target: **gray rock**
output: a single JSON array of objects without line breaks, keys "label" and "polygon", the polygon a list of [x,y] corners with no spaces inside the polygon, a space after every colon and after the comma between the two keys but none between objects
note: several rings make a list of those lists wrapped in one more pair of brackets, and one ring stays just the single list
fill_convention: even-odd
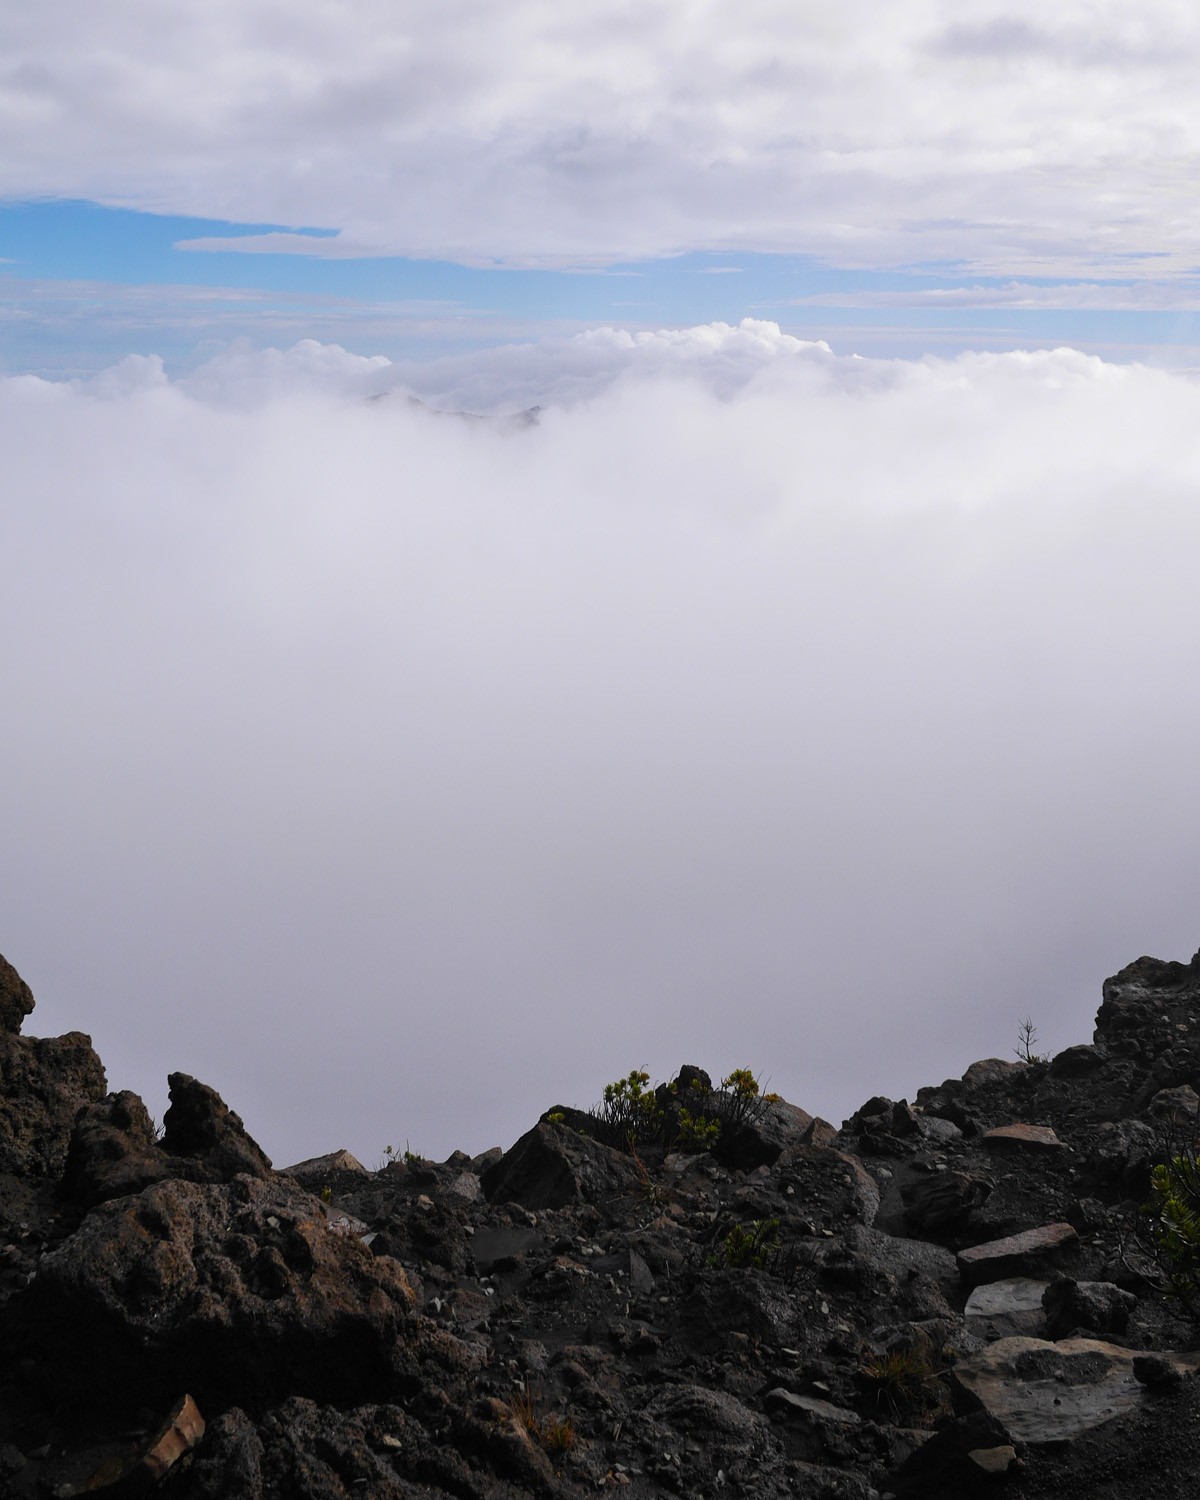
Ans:
[{"label": "gray rock", "polygon": [[282,1170],[283,1174],[292,1177],[306,1187],[312,1182],[323,1184],[326,1178],[332,1174],[345,1172],[368,1176],[368,1169],[347,1150],[342,1149],[302,1161]]},{"label": "gray rock", "polygon": [[880,1199],[879,1188],[857,1157],[829,1146],[801,1145],[786,1151],[779,1159],[777,1167],[781,1175],[793,1175],[801,1181],[803,1194],[819,1196],[828,1206],[834,1219],[872,1225],[879,1211]]},{"label": "gray rock", "polygon": [[1063,1278],[1047,1286],[1042,1302],[1046,1317],[1047,1335],[1053,1339],[1064,1337],[1077,1329],[1084,1329],[1101,1336],[1122,1334],[1128,1326],[1131,1313],[1137,1304],[1136,1296],[1110,1282],[1082,1281]]},{"label": "gray rock", "polygon": [[857,1413],[815,1397],[795,1393],[783,1388],[776,1388],[767,1392],[764,1398],[764,1405],[770,1414],[831,1423],[845,1427],[854,1427],[860,1425],[862,1419]]},{"label": "gray rock", "polygon": [[1045,1315],[1042,1298],[1049,1285],[1046,1281],[1016,1276],[975,1287],[968,1299],[964,1311],[968,1329],[990,1341],[1017,1336],[1041,1337],[1045,1330]]},{"label": "gray rock", "polygon": [[857,1225],[846,1230],[843,1241],[847,1248],[864,1257],[869,1266],[883,1275],[903,1280],[918,1272],[945,1288],[953,1288],[959,1279],[955,1255],[941,1246],[917,1239],[897,1237],[867,1226]]},{"label": "gray rock", "polygon": [[971,1064],[962,1076],[962,1082],[969,1090],[998,1082],[1010,1082],[1014,1075],[1022,1073],[1028,1065],[1024,1063],[993,1058],[980,1060]]},{"label": "gray rock", "polygon": [[1085,1076],[1103,1066],[1107,1059],[1107,1052],[1102,1046],[1081,1044],[1067,1048],[1055,1055],[1050,1064],[1050,1071],[1053,1076],[1061,1078],[1072,1078]]},{"label": "gray rock", "polygon": [[982,1139],[985,1147],[993,1152],[1037,1154],[1060,1152],[1066,1149],[1065,1143],[1061,1141],[1051,1127],[1020,1123],[1015,1123],[986,1131]]},{"label": "gray rock", "polygon": [[474,1172],[462,1172],[444,1190],[446,1195],[460,1198],[466,1202],[476,1202],[482,1197],[482,1190],[480,1178]]},{"label": "gray rock", "polygon": [[921,1136],[926,1140],[935,1144],[943,1144],[963,1139],[963,1133],[959,1126],[949,1119],[923,1113],[919,1118],[919,1128]]},{"label": "gray rock", "polygon": [[1116,1122],[1104,1122],[1097,1128],[1090,1153],[1085,1164],[1085,1176],[1096,1188],[1141,1200],[1148,1194],[1151,1166],[1159,1150],[1159,1142],[1155,1129],[1144,1121],[1127,1119]]},{"label": "gray rock", "polygon": [[750,1171],[759,1166],[775,1164],[787,1149],[801,1145],[814,1118],[807,1112],[781,1098],[765,1104],[760,1114],[750,1124],[731,1134],[723,1132],[713,1149],[713,1156],[729,1169]]},{"label": "gray rock", "polygon": [[1058,1223],[1027,1230],[1015,1235],[959,1251],[957,1259],[962,1278],[970,1287],[1012,1277],[1033,1276],[1056,1265],[1077,1243],[1078,1237],[1075,1230],[1067,1223]]},{"label": "gray rock", "polygon": [[1149,1104],[1149,1112],[1157,1119],[1167,1123],[1188,1124],[1195,1122],[1200,1108],[1200,1098],[1190,1085],[1185,1084],[1177,1087],[1162,1089],[1154,1095]]},{"label": "gray rock", "polygon": [[1016,1462],[1016,1450],[1010,1445],[1002,1445],[990,1448],[970,1450],[967,1455],[968,1460],[984,1474],[992,1477],[1005,1475]]},{"label": "gray rock", "polygon": [[948,1232],[965,1226],[972,1211],[983,1205],[993,1190],[994,1184],[984,1176],[954,1171],[947,1171],[918,1179],[901,1188],[905,1224],[913,1234]]},{"label": "gray rock", "polygon": [[[1081,1434],[1135,1409],[1144,1396],[1133,1371],[1135,1352],[1110,1343],[1086,1339],[1070,1339],[1057,1343],[1019,1337],[998,1341],[978,1355],[957,1364],[950,1372],[952,1396],[956,1410],[966,1413],[981,1408],[1006,1431],[1011,1442],[1034,1447],[1069,1442]],[[1176,1369],[1192,1371],[1200,1364],[1200,1353],[1164,1356]]]}]

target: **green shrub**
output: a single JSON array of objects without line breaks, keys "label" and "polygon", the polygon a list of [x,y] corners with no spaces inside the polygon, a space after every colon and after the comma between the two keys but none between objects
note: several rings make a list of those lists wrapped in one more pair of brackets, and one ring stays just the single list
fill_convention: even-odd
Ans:
[{"label": "green shrub", "polygon": [[1161,1274],[1162,1289],[1178,1300],[1188,1315],[1200,1322],[1200,1161],[1197,1154],[1197,1144],[1195,1138],[1185,1143],[1173,1143],[1165,1162],[1153,1168],[1151,1176],[1151,1197],[1141,1210],[1151,1252]]},{"label": "green shrub", "polygon": [[749,1226],[735,1225],[724,1240],[721,1253],[709,1258],[711,1264],[737,1268],[768,1268],[782,1249],[779,1234],[780,1220],[776,1218],[755,1221]]},{"label": "green shrub", "polygon": [[658,1135],[664,1123],[664,1113],[649,1083],[649,1073],[635,1068],[625,1077],[605,1086],[601,1103],[592,1113],[598,1124],[597,1136],[608,1143],[627,1150]]},{"label": "green shrub", "polygon": [[719,1120],[709,1118],[699,1111],[695,1116],[685,1107],[680,1107],[678,1115],[678,1124],[675,1146],[682,1151],[709,1151],[717,1142],[721,1133],[721,1125]]}]

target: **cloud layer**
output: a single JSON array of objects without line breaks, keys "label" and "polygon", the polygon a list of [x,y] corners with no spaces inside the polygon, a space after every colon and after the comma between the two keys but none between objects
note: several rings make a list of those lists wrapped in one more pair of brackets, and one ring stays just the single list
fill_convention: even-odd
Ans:
[{"label": "cloud layer", "polygon": [[1195,266],[1199,223],[1194,190],[1200,135],[1194,100],[1200,17],[1170,0],[1147,0],[1135,11],[1115,0],[1065,0],[1050,13],[1032,0],[982,0],[966,9],[947,0],[847,0],[842,4],[649,0],[616,9],[606,0],[582,0],[552,13],[532,0],[498,6],[478,0],[362,0],[351,9],[303,0],[184,0],[164,10],[133,0],[62,0],[54,6],[8,7],[0,20],[0,195],[63,195],[249,223],[336,228],[339,237],[283,246],[324,255],[396,253],[488,263],[553,265],[658,255],[700,247],[805,252],[856,266],[949,260],[991,274],[1165,275]]},{"label": "cloud layer", "polygon": [[[1200,388],[1187,378],[1061,352],[912,363],[843,359],[753,324],[637,340],[609,334],[499,352],[473,367],[403,370],[324,346],[232,354],[174,385],[154,359],[131,359],[90,384],[0,381],[7,502],[0,516],[3,871],[4,948],[40,996],[32,1030],[91,1030],[118,1086],[139,1087],[161,1111],[168,1068],[190,1070],[222,1089],[280,1161],[348,1144],[370,1162],[387,1142],[439,1153],[509,1141],[554,1101],[586,1103],[629,1066],[757,1066],[790,1098],[838,1119],[876,1089],[900,1094],[1014,1045],[1017,1019],[1030,1011],[1051,1048],[1087,1037],[1102,976],[1143,951],[1188,957],[1197,940],[1199,674]],[[438,415],[408,397],[506,413],[541,402],[537,424]]]}]

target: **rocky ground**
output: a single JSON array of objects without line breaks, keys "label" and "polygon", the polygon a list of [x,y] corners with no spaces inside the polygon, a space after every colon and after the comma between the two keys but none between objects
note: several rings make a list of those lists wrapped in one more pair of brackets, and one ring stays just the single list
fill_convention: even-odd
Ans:
[{"label": "rocky ground", "polygon": [[[36,1039],[20,1033],[34,1000],[14,970],[0,959],[0,1497],[160,1494],[180,1500],[517,1500],[620,1491],[624,1497],[956,1497],[1000,1489],[1019,1499],[1190,1496],[1200,1462],[1200,1339],[1176,1303],[1154,1287],[1132,1234],[1166,1130],[1190,1125],[1200,1081],[1200,956],[1189,965],[1141,959],[1105,984],[1094,1040],[1045,1062],[982,1061],[910,1102],[873,1097],[839,1130],[780,1099],[752,1107],[739,1127],[736,1095],[691,1066],[657,1096],[668,1125],[631,1151],[609,1144],[592,1116],[555,1104],[512,1149],[434,1163],[408,1158],[371,1173],[343,1151],[278,1172],[211,1088],[175,1073],[161,1136],[135,1094],[112,1092],[87,1036]],[[682,1100],[727,1117],[710,1151],[669,1149]]]}]

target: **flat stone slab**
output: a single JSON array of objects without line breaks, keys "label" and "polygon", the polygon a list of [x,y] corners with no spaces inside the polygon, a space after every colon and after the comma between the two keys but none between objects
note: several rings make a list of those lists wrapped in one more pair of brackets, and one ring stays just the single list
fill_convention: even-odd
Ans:
[{"label": "flat stone slab", "polygon": [[[1040,1446],[1063,1443],[1128,1412],[1147,1399],[1132,1369],[1139,1352],[1098,1340],[1069,1339],[1054,1343],[1025,1336],[997,1341],[981,1353],[954,1366],[950,1373],[952,1396],[956,1410],[963,1414],[982,1408],[1001,1425],[1013,1443]],[[1161,1355],[1184,1375],[1200,1368],[1200,1352]]]},{"label": "flat stone slab", "polygon": [[1019,1153],[1029,1153],[1063,1151],[1067,1149],[1066,1144],[1058,1138],[1054,1130],[1050,1127],[1018,1123],[993,1128],[985,1133],[982,1140],[985,1147],[993,1151]]},{"label": "flat stone slab", "polygon": [[962,1278],[972,1287],[1009,1278],[1028,1277],[1046,1269],[1077,1242],[1078,1236],[1072,1226],[1066,1223],[1058,1223],[1024,1231],[1016,1235],[968,1248],[958,1253],[957,1262]]},{"label": "flat stone slab", "polygon": [[992,1341],[1012,1337],[1039,1337],[1045,1333],[1045,1315],[1041,1298],[1049,1283],[1045,1281],[1018,1276],[980,1285],[971,1293],[964,1310],[968,1331]]},{"label": "flat stone slab", "polygon": [[862,1420],[857,1413],[818,1398],[797,1394],[782,1388],[776,1388],[765,1394],[764,1403],[769,1412],[779,1415],[798,1417],[802,1419],[823,1421],[845,1426],[858,1426]]}]

